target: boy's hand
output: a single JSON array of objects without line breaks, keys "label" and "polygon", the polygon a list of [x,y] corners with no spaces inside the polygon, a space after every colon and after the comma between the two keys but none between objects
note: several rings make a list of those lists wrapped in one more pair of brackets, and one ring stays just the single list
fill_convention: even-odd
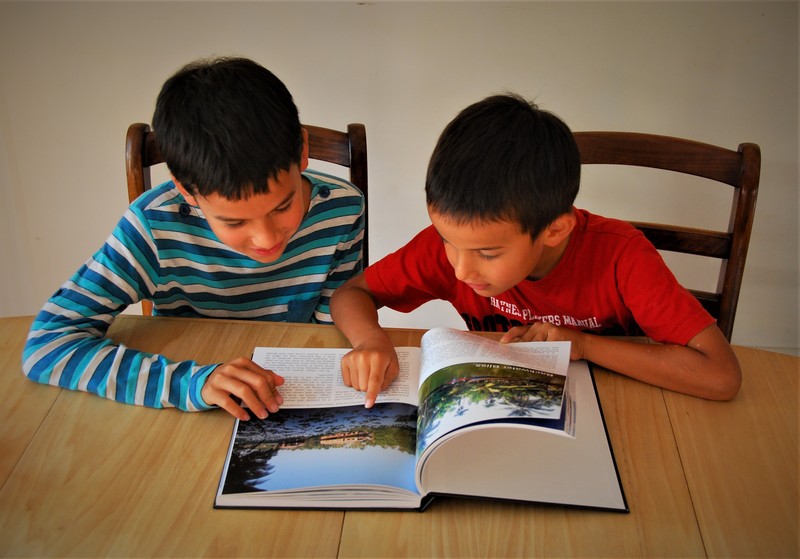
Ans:
[{"label": "boy's hand", "polygon": [[357,346],[344,356],[341,363],[342,373],[344,384],[357,390],[366,392],[365,408],[372,408],[379,392],[387,388],[399,373],[399,364],[396,351],[388,338],[384,335]]},{"label": "boy's hand", "polygon": [[259,366],[250,359],[239,358],[232,361],[219,365],[208,378],[201,391],[201,395],[206,404],[219,406],[235,417],[241,420],[248,420],[250,415],[232,397],[236,397],[258,417],[262,419],[266,418],[270,412],[275,414],[284,400],[276,388],[285,382],[285,378]]},{"label": "boy's hand", "polygon": [[538,341],[571,341],[570,360],[584,359],[583,341],[585,334],[580,331],[558,326],[547,322],[536,322],[530,325],[513,327],[500,338],[500,343]]}]

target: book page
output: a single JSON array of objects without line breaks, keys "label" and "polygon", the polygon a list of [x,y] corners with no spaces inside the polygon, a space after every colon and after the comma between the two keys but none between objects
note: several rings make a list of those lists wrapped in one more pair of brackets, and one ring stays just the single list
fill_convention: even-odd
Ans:
[{"label": "book page", "polygon": [[417,441],[417,455],[421,456],[427,447],[443,436],[468,426],[488,422],[523,422],[567,434],[563,404],[569,364],[570,342],[536,342],[504,344],[465,332],[447,329],[434,329],[423,335],[419,398],[420,402]]},{"label": "book page", "polygon": [[[294,348],[256,347],[252,360],[260,366],[273,371],[286,379],[286,383],[278,388],[284,399],[283,408],[310,408],[364,405],[365,394],[345,385],[342,379],[341,366],[341,358],[351,350],[340,348]],[[405,403],[417,406],[418,398],[419,348],[407,347],[398,347],[397,351],[400,367],[398,376],[388,389],[379,394],[376,403]]]},{"label": "book page", "polygon": [[373,409],[364,408],[364,394],[344,385],[341,372],[341,359],[351,350],[336,348],[277,348],[257,347],[253,354],[254,362],[285,377],[286,383],[279,388],[284,400],[281,410],[263,419],[252,417],[247,421],[237,420],[215,500],[215,507],[359,508],[416,509],[422,504],[414,479],[419,358],[419,348],[404,347],[396,348],[401,371],[389,389],[380,394]]},{"label": "book page", "polygon": [[365,508],[417,508],[421,504],[414,480],[415,454],[416,406],[399,403],[384,403],[367,410],[362,404],[353,406],[298,409],[283,409],[265,419],[251,418],[247,421],[237,421],[215,502],[216,506],[262,507]]},{"label": "book page", "polygon": [[421,385],[433,373],[447,366],[460,363],[484,362],[513,365],[559,374],[565,376],[569,365],[570,342],[525,342],[504,344],[466,332],[445,328],[433,328],[422,337],[422,357],[419,381]]}]

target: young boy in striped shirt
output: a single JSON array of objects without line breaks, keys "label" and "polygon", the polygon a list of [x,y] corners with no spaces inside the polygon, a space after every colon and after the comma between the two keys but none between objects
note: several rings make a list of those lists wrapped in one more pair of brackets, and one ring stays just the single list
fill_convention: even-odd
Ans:
[{"label": "young boy in striped shirt", "polygon": [[192,361],[176,362],[113,343],[104,336],[116,316],[128,306],[147,298],[154,303],[154,315],[184,317],[212,317],[276,321],[331,323],[329,304],[333,290],[361,269],[364,207],[362,194],[349,182],[308,170],[308,143],[291,95],[279,78],[253,61],[236,57],[191,62],[168,80],[159,94],[153,119],[159,147],[173,178],[134,201],[104,245],[49,299],[32,324],[23,356],[23,370],[30,380],[93,393],[122,402],[153,407],[177,407],[190,412],[220,407],[242,420],[249,416],[235,400],[239,399],[259,418],[278,410],[282,400],[277,388],[284,379],[243,357],[227,363],[202,365]]}]

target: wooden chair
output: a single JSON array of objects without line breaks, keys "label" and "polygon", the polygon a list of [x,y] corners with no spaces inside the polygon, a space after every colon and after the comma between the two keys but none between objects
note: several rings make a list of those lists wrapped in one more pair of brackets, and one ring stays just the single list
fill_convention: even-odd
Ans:
[{"label": "wooden chair", "polygon": [[[347,125],[347,132],[309,125],[302,125],[308,132],[309,158],[349,168],[349,180],[363,192],[365,210],[364,219],[363,256],[364,266],[368,265],[368,185],[366,133],[364,124],[352,123]],[[134,123],[129,126],[126,137],[125,155],[128,196],[130,202],[152,187],[150,170],[152,166],[164,163],[155,141],[155,134],[146,123]],[[152,314],[152,302],[143,300],[142,305],[143,314]]]},{"label": "wooden chair", "polygon": [[623,132],[574,132],[580,152],[582,165],[624,165],[654,168],[707,178],[733,187],[731,212],[727,231],[714,231],[681,226],[631,221],[658,249],[713,258],[720,260],[720,269],[716,292],[689,289],[718,322],[718,326],[727,338],[731,338],[753,222],[760,175],[761,156],[759,146],[751,143],[740,143],[737,151],[684,139],[657,135]]}]

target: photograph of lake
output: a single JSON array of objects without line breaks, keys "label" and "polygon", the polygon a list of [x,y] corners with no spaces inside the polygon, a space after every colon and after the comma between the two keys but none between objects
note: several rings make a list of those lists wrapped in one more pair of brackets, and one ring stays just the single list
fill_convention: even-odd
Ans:
[{"label": "photograph of lake", "polygon": [[405,404],[378,404],[368,410],[362,405],[334,408],[310,409],[283,409],[263,420],[252,416],[248,422],[239,420],[222,494],[246,493],[258,491],[278,491],[314,487],[372,484],[389,486],[416,491],[414,480],[416,407]]}]

